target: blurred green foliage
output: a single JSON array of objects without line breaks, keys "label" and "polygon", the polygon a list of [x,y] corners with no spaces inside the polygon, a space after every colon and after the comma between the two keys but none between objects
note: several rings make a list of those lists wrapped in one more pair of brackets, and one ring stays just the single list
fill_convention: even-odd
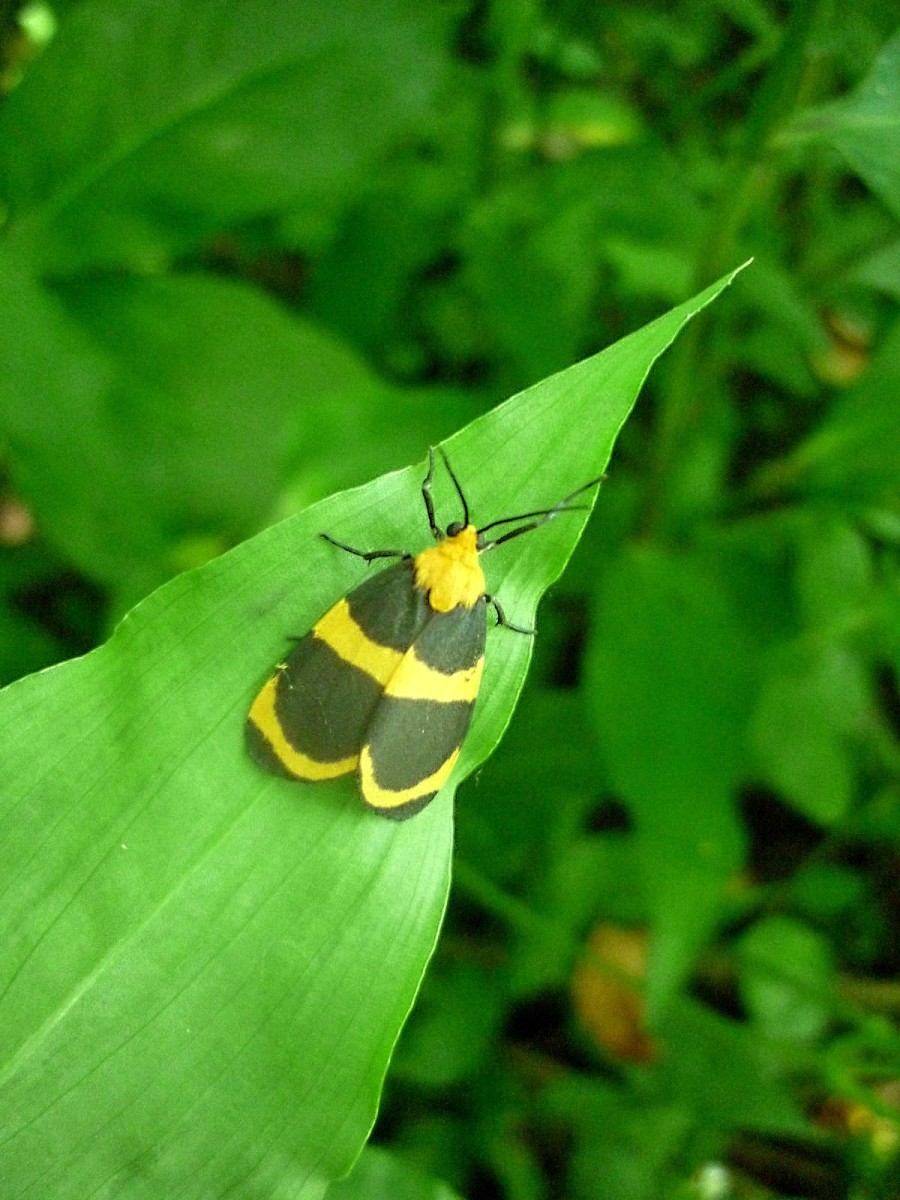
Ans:
[{"label": "blurred green foliage", "polygon": [[[900,1192],[900,951],[900,566],[900,10],[895,3],[540,4],[537,0],[452,4],[395,0],[89,1],[4,7],[0,157],[0,447],[0,668],[6,682],[96,645],[131,605],[168,579],[326,494],[404,464],[500,399],[637,328],[751,255],[755,262],[719,301],[696,318],[658,367],[621,439],[593,519],[565,578],[543,607],[530,684],[500,750],[458,793],[456,886],[440,946],[396,1055],[376,1136],[382,1146],[334,1196],[448,1195],[504,1200],[802,1196],[889,1200]],[[610,963],[584,939],[610,927],[636,937],[634,958]],[[608,1036],[617,1021],[633,1028],[631,1041]]]}]

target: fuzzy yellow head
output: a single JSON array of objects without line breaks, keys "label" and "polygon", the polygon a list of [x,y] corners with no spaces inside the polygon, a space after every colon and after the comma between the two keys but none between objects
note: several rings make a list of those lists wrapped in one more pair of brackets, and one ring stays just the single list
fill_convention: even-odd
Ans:
[{"label": "fuzzy yellow head", "polygon": [[449,612],[457,607],[473,608],[485,593],[486,587],[485,578],[479,562],[476,527],[468,525],[457,533],[443,539],[436,545],[423,551],[414,558],[416,585],[427,593],[430,607],[437,612]]}]

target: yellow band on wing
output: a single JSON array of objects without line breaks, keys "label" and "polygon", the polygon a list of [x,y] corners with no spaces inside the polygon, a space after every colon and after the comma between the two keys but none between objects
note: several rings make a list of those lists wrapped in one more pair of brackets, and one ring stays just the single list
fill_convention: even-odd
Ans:
[{"label": "yellow band on wing", "polygon": [[387,695],[400,698],[441,702],[474,701],[477,696],[483,670],[483,658],[471,667],[448,675],[431,667],[416,657],[414,646],[405,651],[382,645],[369,638],[353,618],[346,599],[342,599],[325,614],[313,629],[314,636],[325,643],[344,661],[367,674],[384,688]]},{"label": "yellow band on wing", "polygon": [[385,689],[386,695],[400,698],[448,703],[462,701],[473,702],[477,698],[484,666],[483,657],[472,667],[448,675],[438,671],[417,659],[414,647],[404,657],[402,662]]},{"label": "yellow band on wing", "polygon": [[312,631],[315,637],[324,642],[344,661],[362,671],[384,687],[397,670],[403,658],[404,652],[372,641],[354,620],[346,599],[341,599],[321,618]]},{"label": "yellow band on wing", "polygon": [[449,778],[460,751],[458,746],[432,775],[419,781],[410,788],[399,790],[391,790],[380,787],[374,777],[374,771],[370,748],[364,745],[360,757],[360,787],[366,803],[377,809],[390,809],[399,807],[421,798],[430,796],[437,792]]},{"label": "yellow band on wing", "polygon": [[249,718],[270,745],[274,754],[288,772],[299,779],[311,782],[331,779],[351,772],[357,768],[358,756],[354,755],[343,759],[326,762],[316,760],[295,749],[285,738],[275,705],[278,671],[267,682],[255,699],[249,713]]}]

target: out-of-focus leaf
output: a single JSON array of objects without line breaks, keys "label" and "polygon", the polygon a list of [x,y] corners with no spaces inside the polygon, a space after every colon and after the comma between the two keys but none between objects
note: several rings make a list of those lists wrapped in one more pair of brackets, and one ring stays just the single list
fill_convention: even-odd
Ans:
[{"label": "out-of-focus leaf", "polygon": [[895,322],[883,338],[877,353],[860,379],[838,399],[824,421],[790,457],[789,464],[802,489],[840,494],[842,498],[865,503],[877,502],[894,507],[900,496],[900,449],[896,397],[900,392],[900,322]]},{"label": "out-of-focus leaf", "polygon": [[803,626],[833,635],[858,626],[867,606],[871,604],[873,596],[872,554],[868,543],[851,524],[832,515],[813,513],[799,539],[796,584]]},{"label": "out-of-focus leaf", "polygon": [[201,274],[82,283],[64,290],[66,306],[118,367],[117,391],[111,402],[120,458],[126,464],[129,482],[170,539],[187,530],[229,535],[256,528],[273,506],[285,471],[287,451],[301,429],[314,442],[317,431],[316,413],[337,394],[348,399],[348,417],[355,397],[376,391],[379,382],[351,350],[321,330],[287,313],[260,292],[237,283]]},{"label": "out-of-focus leaf", "polygon": [[579,149],[614,146],[634,141],[642,132],[639,114],[632,106],[618,97],[600,92],[595,88],[568,88],[552,95],[549,100],[542,121],[541,139],[548,156],[568,157]]},{"label": "out-of-focus leaf", "polygon": [[[591,733],[582,708],[573,695],[561,694],[529,687],[514,723],[503,742],[502,749],[466,787],[461,801],[458,834],[465,859],[479,865],[497,881],[527,875],[547,838],[556,828],[559,794],[591,794],[596,781],[596,766],[585,743]],[[545,637],[545,612],[540,613],[539,639]],[[511,794],[520,797],[520,802],[511,806],[507,799]],[[555,730],[552,740],[546,737],[547,728]]]},{"label": "out-of-focus leaf", "polygon": [[445,66],[437,38],[444,17],[405,0],[376,0],[361,7],[346,0],[245,0],[238,7],[226,0],[162,0],[146,5],[119,0],[89,0],[66,13],[55,38],[5,104],[0,120],[0,191],[12,215],[11,235],[21,253],[57,274],[105,264],[155,265],[224,227],[293,205],[300,199],[341,197],[393,139],[413,128],[433,96]]},{"label": "out-of-focus leaf", "polygon": [[[598,243],[601,258],[608,256],[612,267],[622,270],[624,286],[636,295],[670,302],[679,283],[682,296],[690,273],[683,266],[702,228],[699,208],[671,158],[651,144],[641,144],[593,152],[550,173],[526,177],[493,189],[471,213],[463,237],[467,283],[481,304],[488,331],[524,378],[536,378],[571,358],[579,343],[579,333],[596,302],[597,276],[584,247]],[[662,208],[653,197],[665,193],[666,205]]]},{"label": "out-of-focus leaf", "polygon": [[814,299],[802,293],[798,279],[777,261],[764,252],[754,260],[754,269],[748,282],[747,303],[755,310],[756,319],[741,337],[741,361],[765,379],[782,386],[791,394],[807,397],[815,392],[815,383],[810,366],[810,357],[827,349],[827,339],[821,316],[816,310]]},{"label": "out-of-focus leaf", "polygon": [[[779,1076],[779,1060],[770,1047],[753,1038],[746,1026],[724,1018],[692,1000],[679,997],[666,1016],[659,1031],[664,1051],[658,1063],[641,1071],[639,1092],[630,1098],[608,1081],[576,1072],[557,1079],[546,1088],[541,1103],[544,1121],[564,1122],[573,1142],[573,1187],[578,1200],[595,1200],[599,1196],[646,1200],[673,1193],[668,1174],[676,1161],[683,1172],[700,1165],[699,1155],[718,1155],[732,1131],[752,1129],[787,1135],[805,1133],[806,1125]],[[690,1131],[701,1129],[699,1143],[690,1139]]]},{"label": "out-of-focus leaf", "polygon": [[430,972],[412,1019],[405,1030],[392,1064],[392,1077],[426,1088],[449,1087],[472,1076],[482,1066],[503,1018],[502,995],[497,974],[473,963],[460,962]]},{"label": "out-of-focus leaf", "polygon": [[846,735],[866,714],[867,696],[864,673],[856,656],[833,642],[815,650],[792,645],[777,647],[768,659],[752,724],[752,740],[762,778],[809,819],[828,826],[845,816],[853,794],[853,772]]},{"label": "out-of-focus leaf", "polygon": [[604,568],[586,660],[586,686],[609,782],[633,812],[643,859],[645,887],[653,926],[647,993],[651,1027],[684,978],[723,906],[725,886],[741,864],[743,844],[732,797],[744,764],[743,740],[752,699],[752,675],[748,644],[719,579],[693,558],[637,548]]},{"label": "out-of-focus leaf", "polygon": [[0,347],[0,421],[18,491],[31,504],[39,526],[47,529],[48,537],[91,577],[125,582],[132,595],[140,596],[160,580],[155,565],[165,558],[166,545],[144,497],[131,486],[127,459],[122,450],[113,400],[117,383],[117,363],[97,345],[51,294],[34,282],[18,262],[5,255],[0,260],[0,325],[7,332]]},{"label": "out-of-focus leaf", "polygon": [[810,927],[790,918],[778,916],[759,921],[742,937],[738,949],[741,966],[740,986],[745,1003],[760,1028],[771,1038],[807,1041],[822,1033],[831,1015],[831,990],[833,983],[834,969],[826,939]]},{"label": "out-of-focus leaf", "polygon": [[883,46],[870,72],[854,93],[799,114],[783,134],[781,139],[789,143],[798,140],[826,140],[837,147],[851,166],[896,216],[900,217],[900,32]]},{"label": "out-of-focus leaf", "polygon": [[896,299],[900,299],[900,239],[874,252],[860,263],[852,273],[852,279],[856,282],[879,290]]},{"label": "out-of-focus leaf", "polygon": [[746,1024],[729,1019],[688,997],[680,997],[658,1032],[666,1052],[660,1059],[661,1086],[696,1113],[704,1130],[752,1129],[779,1135],[797,1135],[807,1131],[807,1123],[791,1094],[787,1079],[787,1072],[777,1050],[755,1036]]},{"label": "out-of-focus leaf", "polygon": [[[312,326],[290,317],[268,298],[240,284],[198,275],[83,283],[64,290],[64,302],[10,269],[0,277],[0,316],[21,332],[0,385],[0,424],[9,439],[12,469],[21,493],[30,502],[44,534],[90,576],[112,585],[120,598],[134,601],[173,572],[179,541],[189,537],[219,538],[219,549],[258,526],[274,507],[289,453],[303,440],[316,444],[336,395],[349,402],[347,412],[379,393],[381,385],[349,349]],[[38,391],[43,421],[27,399]],[[91,488],[85,487],[85,469],[91,473]]]},{"label": "out-of-focus leaf", "polygon": [[575,1200],[595,1200],[599,1196],[628,1200],[647,1200],[660,1195],[667,1176],[667,1165],[682,1143],[690,1126],[690,1115],[684,1105],[644,1092],[639,1103],[623,1098],[622,1091],[603,1080],[573,1073],[551,1082],[542,1097],[543,1119],[556,1125],[563,1122],[572,1139],[571,1186]]},{"label": "out-of-focus leaf", "polygon": [[379,1147],[370,1147],[365,1149],[347,1178],[331,1185],[327,1193],[327,1200],[460,1200],[456,1193],[442,1181],[431,1179],[419,1170]]}]

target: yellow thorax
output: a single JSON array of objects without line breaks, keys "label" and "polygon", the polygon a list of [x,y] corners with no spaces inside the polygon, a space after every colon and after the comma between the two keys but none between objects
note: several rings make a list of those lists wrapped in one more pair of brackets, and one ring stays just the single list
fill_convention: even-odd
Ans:
[{"label": "yellow thorax", "polygon": [[430,607],[437,612],[448,612],[457,607],[473,608],[485,593],[485,579],[479,562],[476,527],[468,524],[459,533],[447,537],[434,546],[417,555],[414,560],[416,585],[427,592]]}]

